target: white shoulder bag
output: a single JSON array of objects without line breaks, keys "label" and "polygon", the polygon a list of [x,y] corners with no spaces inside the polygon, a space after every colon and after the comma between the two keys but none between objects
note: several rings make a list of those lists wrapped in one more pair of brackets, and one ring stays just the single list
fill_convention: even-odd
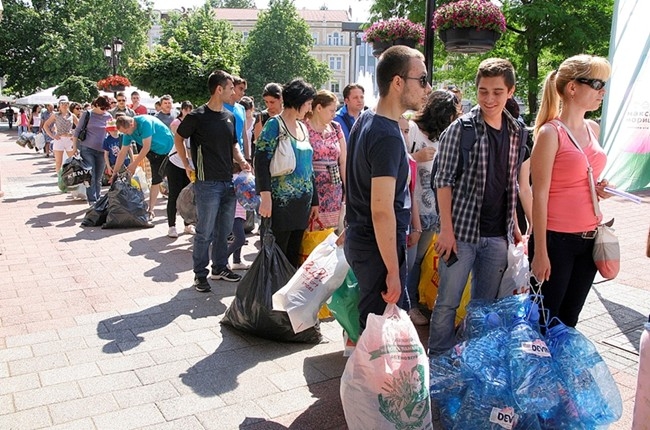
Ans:
[{"label": "white shoulder bag", "polygon": [[289,132],[284,121],[281,116],[277,115],[279,128],[278,144],[270,163],[270,171],[271,177],[276,177],[290,174],[296,169],[296,159]]}]

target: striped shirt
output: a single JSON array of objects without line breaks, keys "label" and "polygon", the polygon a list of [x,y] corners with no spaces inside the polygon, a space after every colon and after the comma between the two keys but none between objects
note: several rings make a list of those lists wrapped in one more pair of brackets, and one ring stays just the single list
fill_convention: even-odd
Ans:
[{"label": "striped shirt", "polygon": [[[436,188],[452,187],[452,219],[454,231],[457,240],[470,243],[478,243],[480,238],[480,216],[485,188],[488,163],[489,141],[486,126],[479,106],[475,106],[466,116],[472,120],[477,140],[470,153],[468,168],[456,179],[456,174],[459,163],[462,163],[459,150],[463,126],[460,118],[453,122],[443,133],[440,138],[438,157],[438,168],[435,176],[434,183]],[[517,174],[520,143],[519,134],[519,126],[509,113],[504,111],[504,126],[508,127],[508,132],[510,143],[508,159],[507,206],[506,229],[509,242],[513,242],[514,221],[517,193]]]}]

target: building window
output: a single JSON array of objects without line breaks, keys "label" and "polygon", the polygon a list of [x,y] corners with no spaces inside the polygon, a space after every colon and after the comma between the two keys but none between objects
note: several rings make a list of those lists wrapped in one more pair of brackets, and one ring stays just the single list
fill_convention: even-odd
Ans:
[{"label": "building window", "polygon": [[317,33],[312,33],[311,35],[312,37],[314,46],[318,46],[319,42],[319,34]]},{"label": "building window", "polygon": [[344,43],[343,36],[344,35],[337,32],[328,35],[328,45],[338,46],[342,46]]},{"label": "building window", "polygon": [[330,91],[334,93],[339,93],[340,91],[340,86],[339,82],[335,81],[331,81],[330,84]]},{"label": "building window", "polygon": [[329,56],[329,66],[331,70],[341,70],[342,68],[342,61],[343,61],[341,56]]},{"label": "building window", "polygon": [[244,31],[243,33],[242,31],[242,43],[246,43],[247,40],[249,36],[249,32],[248,31]]}]

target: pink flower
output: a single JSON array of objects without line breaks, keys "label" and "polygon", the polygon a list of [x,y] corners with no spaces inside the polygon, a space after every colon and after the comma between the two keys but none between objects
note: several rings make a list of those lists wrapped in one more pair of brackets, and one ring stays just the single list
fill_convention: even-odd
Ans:
[{"label": "pink flower", "polygon": [[391,42],[397,39],[410,39],[415,40],[421,44],[424,42],[424,26],[420,24],[414,23],[405,18],[394,18],[387,20],[382,20],[374,23],[364,32],[362,37],[365,42]]},{"label": "pink flower", "polygon": [[506,26],[505,17],[498,6],[488,0],[460,0],[439,6],[434,13],[432,28],[435,30],[445,30],[451,28],[465,28],[474,27],[480,30],[492,30],[501,33],[505,32]]}]

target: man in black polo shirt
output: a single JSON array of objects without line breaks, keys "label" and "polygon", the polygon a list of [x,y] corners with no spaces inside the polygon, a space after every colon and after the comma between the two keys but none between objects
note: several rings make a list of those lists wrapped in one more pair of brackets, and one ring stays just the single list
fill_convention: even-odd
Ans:
[{"label": "man in black polo shirt", "polygon": [[185,167],[188,177],[192,178],[193,170],[188,161],[183,139],[190,138],[190,146],[192,158],[196,167],[196,179],[194,187],[197,206],[197,221],[193,252],[194,287],[201,292],[207,292],[211,290],[207,278],[209,271],[207,267],[210,262],[210,245],[212,244],[211,258],[212,262],[212,279],[236,282],[242,278],[228,268],[227,237],[233,226],[236,199],[232,179],[232,166],[233,160],[239,164],[243,170],[250,170],[250,166],[245,160],[240,151],[235,131],[235,118],[223,105],[230,99],[234,91],[233,78],[225,72],[218,70],[209,75],[208,83],[210,98],[207,103],[199,107],[186,116],[180,124],[175,135],[175,147]]}]

